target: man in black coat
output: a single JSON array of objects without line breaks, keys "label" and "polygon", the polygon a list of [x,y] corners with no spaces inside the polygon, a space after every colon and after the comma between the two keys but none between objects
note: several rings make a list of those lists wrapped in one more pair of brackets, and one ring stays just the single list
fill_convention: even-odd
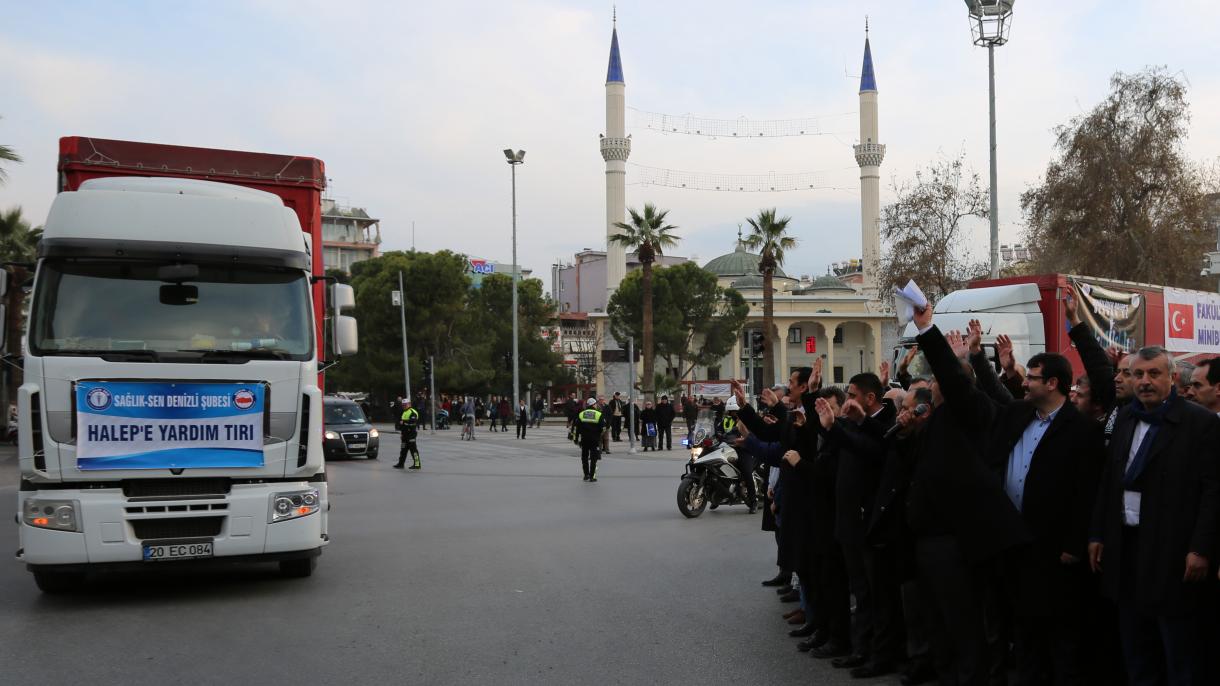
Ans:
[{"label": "man in black coat", "polygon": [[[883,388],[876,374],[863,373],[850,378],[841,417],[828,424],[823,417],[817,426],[824,430],[829,441],[838,448],[838,464],[835,487],[835,536],[842,547],[855,607],[852,633],[853,655],[834,660],[835,667],[850,668],[855,678],[871,678],[891,672],[902,657],[901,604],[898,584],[886,551],[879,551],[875,557],[865,540],[867,527],[884,462],[883,436],[893,423],[895,412],[892,405],[882,403]],[[880,613],[877,606],[879,593],[885,593]]]},{"label": "man in black coat", "polygon": [[672,450],[672,425],[675,418],[675,410],[667,395],[662,395],[660,401],[656,407],[657,441],[656,448],[660,450],[663,444],[665,450]]},{"label": "man in black coat", "polygon": [[983,607],[987,588],[993,581],[996,563],[1003,554],[1027,542],[1029,537],[1021,517],[985,464],[982,454],[994,412],[992,402],[973,385],[968,363],[958,358],[941,332],[933,325],[931,305],[915,313],[919,347],[934,373],[933,392],[935,407],[915,440],[915,462],[906,502],[908,524],[915,537],[916,561],[929,605],[933,645],[942,682],[970,686],[987,683],[989,669]]},{"label": "man in black coat", "polygon": [[1220,417],[1176,395],[1173,360],[1164,349],[1150,346],[1131,356],[1131,371],[1137,398],[1118,412],[1092,520],[1089,560],[1094,571],[1101,572],[1104,592],[1118,604],[1123,651],[1131,684],[1213,684],[1203,670],[1215,647],[1201,640],[1216,617],[1208,610],[1216,592],[1213,564],[1220,549]]},{"label": "man in black coat", "polygon": [[1081,684],[1086,676],[1081,657],[1083,602],[1087,583],[1086,556],[1089,526],[1104,452],[1103,426],[1067,401],[1072,379],[1071,362],[1057,353],[1039,353],[1027,361],[1023,400],[1014,400],[1002,384],[982,348],[982,327],[977,320],[971,322],[967,342],[979,387],[998,405],[984,457],[1020,514],[1032,538],[1031,544],[1013,552],[1004,567],[1015,623],[1015,641],[1017,656],[1017,685]]},{"label": "man in black coat", "polygon": [[611,439],[616,442],[621,442],[621,432],[623,421],[627,414],[627,405],[620,392],[616,391],[607,406],[607,411],[609,415],[611,434]]}]

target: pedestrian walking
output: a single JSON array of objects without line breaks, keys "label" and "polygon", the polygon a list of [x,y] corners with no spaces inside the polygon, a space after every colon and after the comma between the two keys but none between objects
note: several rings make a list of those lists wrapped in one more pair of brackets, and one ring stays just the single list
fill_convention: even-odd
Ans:
[{"label": "pedestrian walking", "polygon": [[621,393],[616,391],[609,402],[611,437],[613,441],[617,442],[621,441],[621,431],[624,417],[626,413],[626,403],[621,396]]},{"label": "pedestrian walking", "polygon": [[608,426],[605,415],[595,407],[597,399],[589,398],[586,409],[579,413],[577,419],[578,429],[580,436],[582,468],[584,472],[584,481],[597,482],[597,464],[600,458],[599,452],[602,435]]},{"label": "pedestrian walking", "polygon": [[403,400],[403,411],[399,419],[399,427],[401,442],[400,454],[398,463],[393,468],[403,469],[409,452],[414,460],[410,469],[417,470],[421,468],[420,454],[417,445],[417,437],[419,418],[419,414],[411,405],[411,400]]},{"label": "pedestrian walking", "polygon": [[507,396],[502,396],[499,403],[498,412],[501,426],[500,431],[505,433],[507,430],[507,424],[513,412],[512,408],[508,400]]},{"label": "pedestrian walking", "polygon": [[489,431],[494,432],[496,427],[496,422],[498,418],[499,410],[499,404],[495,396],[493,396],[488,404]]}]

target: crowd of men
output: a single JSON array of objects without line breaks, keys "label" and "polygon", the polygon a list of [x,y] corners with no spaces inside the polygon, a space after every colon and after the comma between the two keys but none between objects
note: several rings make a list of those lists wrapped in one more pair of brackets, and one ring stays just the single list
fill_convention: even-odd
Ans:
[{"label": "crowd of men", "polygon": [[1220,544],[1220,357],[1203,361],[1183,378],[1170,353],[1153,346],[1125,356],[1104,350],[1069,298],[1066,304],[1072,340],[1086,373],[1076,378],[1066,356],[1041,352],[1019,365],[1008,337],[997,336],[994,363],[982,345],[982,326],[972,321],[966,334],[936,328],[931,307],[916,313],[917,347],[932,373],[922,377],[906,373],[915,350],[896,369],[897,384],[889,383],[889,367],[852,377],[845,388],[822,386],[820,364],[792,372],[786,391],[765,390],[754,408],[737,385],[733,386],[740,408],[738,447],[770,465],[773,479],[765,502],[764,529],[776,531],[778,575],[764,582],[800,606],[785,615],[799,649],[864,679],[900,671],[902,683],[980,684],[1048,684],[1217,684],[1220,614],[1217,556]]}]

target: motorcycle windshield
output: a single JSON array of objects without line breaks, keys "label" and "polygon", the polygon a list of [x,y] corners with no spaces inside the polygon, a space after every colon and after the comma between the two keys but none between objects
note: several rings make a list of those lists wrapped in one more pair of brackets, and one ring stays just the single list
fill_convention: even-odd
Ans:
[{"label": "motorcycle windshield", "polygon": [[698,446],[702,444],[704,440],[711,438],[715,435],[715,413],[710,409],[701,409],[692,432],[690,442],[691,447]]}]

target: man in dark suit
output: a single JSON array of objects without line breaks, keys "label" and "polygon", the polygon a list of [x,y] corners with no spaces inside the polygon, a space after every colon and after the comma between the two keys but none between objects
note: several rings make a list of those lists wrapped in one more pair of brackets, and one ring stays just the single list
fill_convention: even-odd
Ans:
[{"label": "man in dark suit", "polygon": [[983,608],[986,592],[994,577],[997,560],[1007,552],[1027,542],[1029,536],[1019,514],[983,460],[982,452],[994,412],[993,403],[974,386],[968,362],[959,359],[934,323],[931,305],[915,313],[919,347],[932,367],[934,407],[914,445],[915,462],[907,497],[907,520],[915,539],[915,558],[931,612],[932,641],[942,682],[967,686],[987,684],[989,668]]},{"label": "man in dark suit", "polygon": [[884,461],[883,436],[893,423],[896,412],[892,405],[882,403],[883,388],[877,374],[863,373],[852,377],[847,387],[847,400],[842,407],[842,416],[827,426],[821,423],[829,442],[838,449],[838,465],[835,487],[835,535],[843,549],[855,608],[853,626],[853,655],[834,660],[834,666],[853,669],[852,675],[858,678],[873,678],[893,671],[901,656],[901,604],[897,581],[890,572],[888,560],[874,559],[873,552],[864,540]]},{"label": "man in dark suit", "polygon": [[1080,655],[1082,600],[1087,582],[1086,557],[1089,527],[1104,450],[1102,424],[1083,414],[1067,399],[1073,375],[1069,359],[1054,353],[1039,353],[1028,360],[1023,400],[1015,401],[1001,382],[982,348],[980,322],[970,321],[968,348],[979,386],[998,406],[984,458],[1003,485],[1007,496],[1020,513],[1033,540],[1030,545],[1012,553],[1004,569],[1015,622],[1018,685],[1079,684],[1085,677]]},{"label": "man in dark suit", "polygon": [[1151,346],[1130,357],[1136,399],[1118,412],[1092,520],[1089,560],[1094,571],[1101,572],[1104,592],[1118,604],[1121,638],[1131,684],[1213,684],[1203,672],[1213,646],[1203,645],[1208,622],[1216,622],[1208,609],[1217,589],[1210,570],[1220,547],[1220,417],[1176,395],[1173,360],[1165,349]]},{"label": "man in dark suit", "polygon": [[663,445],[665,450],[672,450],[672,425],[675,418],[675,410],[667,395],[662,395],[660,400],[656,408],[657,436],[657,449],[661,450]]},{"label": "man in dark suit", "polygon": [[607,406],[607,411],[610,416],[611,439],[616,442],[621,442],[621,431],[624,419],[627,413],[627,408],[626,403],[621,396],[621,393],[616,391]]}]

